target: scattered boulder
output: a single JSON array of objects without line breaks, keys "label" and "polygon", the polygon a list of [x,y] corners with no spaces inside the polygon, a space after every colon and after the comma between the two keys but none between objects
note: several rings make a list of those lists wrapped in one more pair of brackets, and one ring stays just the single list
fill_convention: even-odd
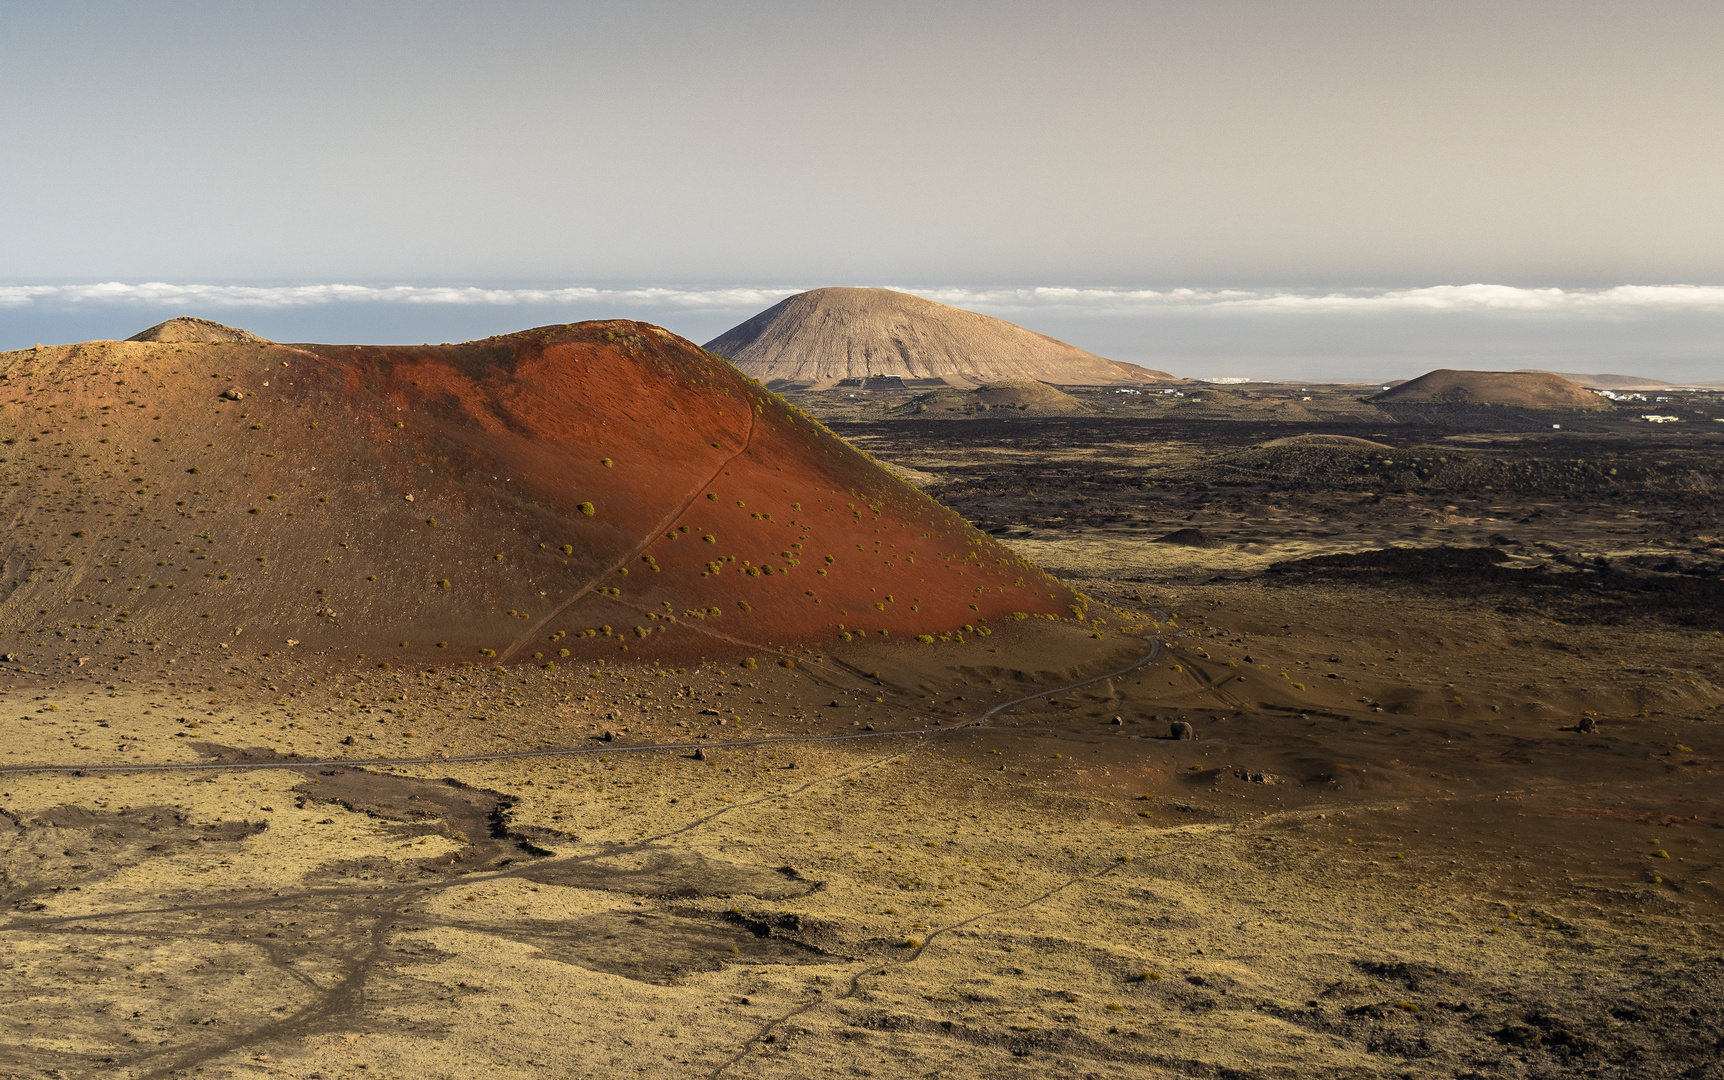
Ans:
[{"label": "scattered boulder", "polygon": [[1186,741],[1195,740],[1196,736],[1193,726],[1187,721],[1176,721],[1171,724],[1170,737],[1175,740]]}]

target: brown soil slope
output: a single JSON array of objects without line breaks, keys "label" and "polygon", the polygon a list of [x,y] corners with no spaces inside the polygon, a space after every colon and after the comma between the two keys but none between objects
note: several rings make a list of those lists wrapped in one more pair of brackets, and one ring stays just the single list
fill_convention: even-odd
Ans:
[{"label": "brown soil slope", "polygon": [[306,655],[553,661],[557,657],[733,655],[755,649],[821,648],[857,634],[939,634],[1015,612],[1066,614],[1072,594],[721,361],[662,329],[628,321],[543,328],[465,345],[412,347],[96,342],[0,355],[6,440],[0,451],[0,645],[26,664],[103,663],[162,648],[289,648]]},{"label": "brown soil slope", "polygon": [[756,379],[826,386],[842,378],[882,376],[942,380],[963,387],[1007,379],[1030,379],[1063,385],[1105,385],[1170,380],[1172,375],[1099,357],[1058,340],[988,316],[951,307],[905,293],[875,288],[825,288],[794,295],[708,342],[706,348],[727,358]]},{"label": "brown soil slope", "polygon": [[1438,369],[1375,395],[1370,401],[1383,404],[1418,403],[1515,406],[1540,409],[1597,410],[1610,408],[1606,401],[1577,384],[1549,372],[1502,372]]}]

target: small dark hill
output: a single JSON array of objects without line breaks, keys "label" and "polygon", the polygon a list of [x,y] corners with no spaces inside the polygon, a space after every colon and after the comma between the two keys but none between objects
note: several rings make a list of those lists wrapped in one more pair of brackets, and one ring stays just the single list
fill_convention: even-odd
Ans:
[{"label": "small dark hill", "polygon": [[921,394],[889,411],[896,415],[913,415],[934,418],[961,418],[987,414],[1074,415],[1092,411],[1086,404],[1054,387],[1031,379],[1016,379],[983,385],[972,390],[946,389]]},{"label": "small dark hill", "polygon": [[93,661],[101,671],[157,670],[160,650],[191,649],[212,657],[285,650],[291,655],[431,662],[681,657],[829,648],[854,636],[938,634],[1015,613],[1067,614],[1070,592],[715,357],[655,326],[619,321],[548,327],[462,345],[398,347],[205,343],[98,342],[0,354],[6,439],[0,449],[0,647],[35,667]]},{"label": "small dark hill", "polygon": [[134,342],[179,343],[269,343],[267,339],[245,330],[209,320],[192,317],[178,317],[155,325],[127,339]]},{"label": "small dark hill", "polygon": [[908,379],[939,379],[964,388],[1010,379],[1026,379],[1061,385],[1105,385],[1172,380],[1172,375],[1107,359],[996,318],[944,305],[907,293],[875,288],[824,288],[794,295],[708,342],[705,348],[728,359],[759,381],[825,388],[843,379],[895,376]]},{"label": "small dark hill", "polygon": [[1186,547],[1209,548],[1221,546],[1220,541],[1199,529],[1187,527],[1176,530],[1157,538],[1152,542]]},{"label": "small dark hill", "polygon": [[[1381,483],[1384,476],[1411,469],[1417,474],[1421,467],[1409,456],[1391,445],[1357,437],[1325,434],[1304,434],[1271,440],[1224,455],[1216,459],[1213,474],[1217,479],[1247,475],[1274,476],[1279,483],[1298,485],[1353,485],[1364,482]],[[1456,451],[1446,456],[1445,461],[1459,461],[1462,455]]]},{"label": "small dark hill", "polygon": [[1353,436],[1322,434],[1305,434],[1274,439],[1259,445],[1265,449],[1355,450],[1395,452],[1395,446]]},{"label": "small dark hill", "polygon": [[1605,410],[1611,408],[1607,401],[1576,383],[1547,372],[1503,372],[1438,369],[1373,396],[1370,400],[1374,404],[1498,405],[1544,410]]}]

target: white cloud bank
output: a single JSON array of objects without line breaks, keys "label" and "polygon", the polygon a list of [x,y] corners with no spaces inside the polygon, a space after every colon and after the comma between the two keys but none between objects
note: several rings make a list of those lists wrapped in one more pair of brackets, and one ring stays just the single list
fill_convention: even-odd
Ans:
[{"label": "white cloud bank", "polygon": [[1047,287],[991,290],[937,289],[920,293],[945,303],[1005,309],[1086,311],[1101,314],[1146,314],[1156,311],[1187,310],[1270,314],[1471,313],[1510,312],[1578,314],[1692,311],[1724,312],[1724,286],[1659,285],[1647,286],[1627,285],[1595,290],[1533,289],[1499,285],[1476,284],[1409,289],[1318,293],[1193,289],[1147,290]]},{"label": "white cloud bank", "polygon": [[[1037,311],[1123,315],[1189,312],[1286,315],[1501,313],[1625,316],[1637,314],[1724,313],[1724,286],[1628,285],[1589,290],[1474,284],[1391,290],[1329,292],[1041,287],[979,289],[894,287],[955,306],[980,308],[994,312]],[[0,285],[0,309],[178,305],[201,309],[280,309],[345,304],[476,306],[567,305],[684,310],[760,310],[801,289],[797,288],[741,287],[708,289],[563,287],[559,288],[490,288],[467,286],[375,286],[335,284],[272,286],[112,282],[80,285]]]}]

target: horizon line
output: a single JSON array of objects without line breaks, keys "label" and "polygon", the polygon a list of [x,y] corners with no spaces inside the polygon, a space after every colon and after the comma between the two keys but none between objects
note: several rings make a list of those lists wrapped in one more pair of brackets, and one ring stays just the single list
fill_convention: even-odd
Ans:
[{"label": "horizon line", "polygon": [[[1210,313],[1250,315],[1487,314],[1580,314],[1617,316],[1647,313],[1724,313],[1724,285],[1657,284],[1578,289],[1477,284],[1388,289],[1292,290],[1038,286],[977,288],[877,285],[954,306],[978,306],[1000,311],[1054,311],[1099,315]],[[0,310],[184,304],[223,309],[278,309],[357,304],[482,307],[609,304],[627,308],[758,311],[808,288],[787,286],[737,286],[701,289],[648,286],[625,288],[579,285],[539,288],[491,288],[469,285],[359,285],[340,282],[274,285],[107,281],[87,284],[0,285]]]}]

